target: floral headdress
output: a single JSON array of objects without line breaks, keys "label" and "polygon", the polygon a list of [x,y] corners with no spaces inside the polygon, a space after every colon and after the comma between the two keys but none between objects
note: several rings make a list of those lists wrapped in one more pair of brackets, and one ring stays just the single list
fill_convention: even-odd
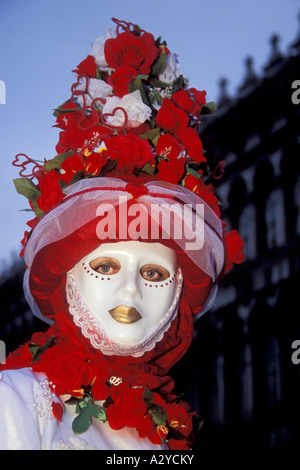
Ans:
[{"label": "floral headdress", "polygon": [[[75,71],[77,79],[71,88],[71,98],[55,110],[56,126],[61,129],[55,158],[45,160],[42,165],[23,154],[18,154],[12,164],[21,168],[20,178],[14,180],[17,191],[27,197],[36,218],[27,223],[32,229],[40,218],[63,200],[65,188],[81,179],[104,176],[127,177],[138,183],[147,177],[180,185],[200,196],[220,216],[219,205],[214,193],[213,180],[222,177],[224,162],[220,163],[212,172],[207,163],[201,140],[198,134],[202,115],[215,111],[215,103],[206,103],[206,92],[189,87],[188,81],[180,72],[177,56],[170,51],[165,42],[133,24],[113,19],[117,27],[106,31],[105,36],[94,41],[90,54],[80,63]],[[226,270],[242,260],[242,243],[235,230],[223,238],[227,249]],[[24,246],[28,235],[26,230],[23,242]]]},{"label": "floral headdress", "polygon": [[[203,199],[219,221],[220,212],[212,181],[223,175],[223,161],[211,172],[205,156],[201,140],[198,134],[203,114],[214,112],[215,104],[206,102],[206,92],[189,87],[188,80],[181,75],[176,55],[171,52],[164,41],[130,23],[113,19],[116,26],[94,42],[90,54],[80,63],[75,71],[77,78],[71,89],[71,98],[55,110],[56,127],[60,128],[59,141],[56,147],[57,155],[41,164],[22,154],[17,155],[13,164],[21,168],[20,177],[14,181],[17,191],[27,197],[35,218],[27,223],[32,230],[50,212],[68,199],[68,187],[82,180],[105,177],[119,178],[131,184],[130,191],[139,195],[140,185],[157,180],[185,188]],[[113,429],[120,429],[125,426],[136,428],[140,437],[148,437],[155,445],[165,440],[170,449],[189,449],[193,441],[193,423],[196,414],[188,412],[188,407],[171,392],[174,383],[160,371],[167,370],[183,355],[192,337],[192,323],[191,306],[182,298],[182,315],[171,325],[170,334],[176,343],[169,352],[166,345],[158,344],[158,361],[153,357],[151,351],[145,354],[148,368],[143,369],[142,361],[115,361],[95,353],[78,334],[77,328],[68,319],[59,289],[54,293],[58,307],[56,322],[45,334],[35,334],[30,341],[7,359],[5,368],[31,366],[35,372],[45,372],[56,387],[56,394],[71,394],[70,403],[76,403],[77,416],[73,424],[74,433],[85,432],[93,418],[108,422]],[[224,233],[219,236],[225,248],[225,262],[223,273],[242,261],[242,241],[235,230],[225,234],[225,224],[223,224]],[[53,403],[53,413],[60,421],[62,410],[57,403]],[[26,230],[23,241],[24,248],[31,235]],[[93,400],[105,400],[103,407],[97,406]],[[118,372],[123,379],[115,378]]]}]

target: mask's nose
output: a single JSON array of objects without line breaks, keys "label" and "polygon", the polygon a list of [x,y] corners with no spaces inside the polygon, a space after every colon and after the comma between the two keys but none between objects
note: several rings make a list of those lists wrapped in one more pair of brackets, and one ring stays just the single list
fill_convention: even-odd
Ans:
[{"label": "mask's nose", "polygon": [[118,297],[118,301],[123,299],[123,302],[131,305],[133,303],[140,302],[142,299],[142,293],[140,287],[140,274],[139,269],[135,266],[131,265],[123,269],[123,275],[122,284],[119,288],[116,293]]}]

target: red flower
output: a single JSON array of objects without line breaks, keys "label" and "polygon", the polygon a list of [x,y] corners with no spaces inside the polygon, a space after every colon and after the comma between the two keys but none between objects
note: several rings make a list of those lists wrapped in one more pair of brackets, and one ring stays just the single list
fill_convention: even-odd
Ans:
[{"label": "red flower", "polygon": [[147,408],[143,399],[144,388],[136,387],[138,388],[132,388],[127,382],[122,382],[120,385],[111,387],[111,395],[113,402],[107,409],[107,416],[110,427],[115,430],[119,430],[126,426],[128,427],[137,428],[142,424],[143,424],[144,416],[147,412]]},{"label": "red flower", "polygon": [[173,160],[177,158],[179,154],[184,148],[172,135],[168,134],[163,134],[158,138],[156,146],[156,151],[157,155],[162,156],[164,156],[171,160]]},{"label": "red flower", "polygon": [[92,369],[88,362],[87,362],[83,351],[79,349],[70,350],[68,351],[62,346],[55,346],[45,351],[36,362],[33,363],[32,367],[35,372],[43,372],[47,375],[48,379],[54,383],[55,387],[55,392],[58,394],[65,394],[70,392],[73,390],[79,390],[82,386],[91,384],[92,378]]},{"label": "red flower", "polygon": [[181,179],[184,173],[184,169],[186,160],[185,158],[179,158],[181,159],[169,161],[163,160],[159,162],[158,167],[158,176],[160,180],[169,182],[175,184]]},{"label": "red flower", "polygon": [[202,107],[206,102],[206,91],[200,91],[194,88],[190,88],[189,91],[192,95],[196,102]]},{"label": "red flower", "polygon": [[112,160],[118,160],[118,161],[114,169],[119,172],[124,173],[132,173],[135,168],[140,169],[148,162],[152,160],[154,156],[153,156],[150,145],[148,141],[134,134],[129,134],[125,136],[120,135],[105,139],[106,150],[101,151],[103,156],[108,157]]},{"label": "red flower", "polygon": [[107,83],[113,86],[114,94],[122,98],[124,95],[129,93],[129,85],[132,80],[137,76],[137,72],[134,68],[129,65],[124,65],[120,67],[108,78]]},{"label": "red flower", "polygon": [[37,200],[38,207],[45,212],[47,212],[55,206],[63,199],[64,195],[60,187],[58,179],[59,175],[54,169],[49,172],[43,175],[39,181],[38,186],[41,192],[41,194]]},{"label": "red flower", "polygon": [[172,97],[172,101],[179,107],[185,110],[188,114],[195,115],[199,113],[201,109],[201,107],[198,102],[194,100],[189,92],[189,91],[181,89],[175,93],[174,93]]},{"label": "red flower", "polygon": [[203,148],[202,143],[195,129],[194,129],[190,127],[181,132],[179,136],[179,137],[181,141],[186,147],[187,152],[188,156],[192,158],[195,162],[199,163],[206,160],[203,154]]},{"label": "red flower", "polygon": [[170,450],[190,450],[192,445],[194,441],[194,438],[192,441],[188,441],[183,439],[178,439],[170,438],[168,441],[168,446]]},{"label": "red flower", "polygon": [[212,184],[205,184],[202,177],[198,179],[193,175],[189,174],[184,178],[184,183],[185,187],[196,194],[200,197],[206,202],[219,218],[221,217],[219,203],[214,193],[214,188]]},{"label": "red flower", "polygon": [[64,181],[69,184],[74,176],[80,171],[84,171],[84,167],[83,164],[79,156],[75,151],[74,154],[69,157],[63,161],[61,165],[62,173],[60,173],[59,178],[60,180]]},{"label": "red flower", "polygon": [[146,414],[143,419],[144,420],[141,420],[137,429],[139,436],[139,437],[143,438],[147,437],[153,444],[161,444],[162,442],[161,438],[157,432],[155,423],[154,423],[150,414]]},{"label": "red flower", "polygon": [[162,128],[174,134],[178,134],[186,129],[188,124],[188,117],[186,112],[176,106],[172,101],[167,98],[164,98],[161,106],[157,114],[156,118],[156,122],[157,126]]},{"label": "red flower", "polygon": [[102,168],[105,164],[106,160],[101,154],[92,152],[88,157],[87,155],[85,166],[85,173],[88,174],[95,176],[98,176]]},{"label": "red flower", "polygon": [[238,264],[242,263],[243,259],[243,251],[244,243],[242,239],[236,230],[232,230],[226,234],[224,238],[224,243],[226,251],[226,255],[225,272],[233,268],[233,264]]},{"label": "red flower", "polygon": [[181,405],[176,403],[169,403],[166,407],[167,414],[168,418],[168,423],[169,427],[174,429],[180,436],[185,438],[189,438],[193,432],[193,426],[192,419],[193,413],[189,413],[184,403],[182,407]]},{"label": "red flower", "polygon": [[77,69],[73,71],[77,73],[80,75],[86,75],[92,78],[97,78],[97,71],[98,67],[95,61],[95,57],[91,55],[88,55],[77,67]]},{"label": "red flower", "polygon": [[0,370],[13,369],[19,369],[21,368],[30,366],[32,362],[32,355],[30,352],[28,344],[27,344],[20,346],[17,350],[9,354],[4,364],[0,364]]},{"label": "red flower", "polygon": [[159,49],[156,47],[153,35],[149,33],[145,33],[140,36],[137,36],[129,32],[122,32],[115,38],[108,39],[105,43],[104,50],[105,57],[108,65],[114,69],[117,69],[123,65],[128,65],[132,67],[140,74],[149,74],[153,63],[158,55]]}]

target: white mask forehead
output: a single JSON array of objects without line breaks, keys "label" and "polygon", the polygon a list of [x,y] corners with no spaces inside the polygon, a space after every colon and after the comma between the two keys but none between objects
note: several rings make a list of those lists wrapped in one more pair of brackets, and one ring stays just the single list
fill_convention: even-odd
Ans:
[{"label": "white mask forehead", "polygon": [[[102,330],[102,336],[106,337],[113,346],[110,354],[115,353],[116,344],[120,346],[118,353],[134,349],[140,355],[141,350],[148,350],[149,342],[154,346],[156,341],[150,341],[162,335],[158,333],[166,331],[177,312],[178,305],[182,284],[182,276],[177,264],[176,253],[171,249],[158,243],[149,243],[134,241],[109,243],[100,246],[81,260],[71,271],[68,276],[69,281],[74,278],[80,297]],[[110,311],[121,305],[128,308],[133,306],[138,312],[138,318],[132,323],[127,323],[112,315]],[[118,261],[118,270],[114,274],[99,272],[91,267],[92,262],[103,259],[110,259]],[[161,267],[169,274],[162,280],[156,281],[143,277],[143,270],[144,266],[156,266]],[[77,315],[73,315],[76,323]]]}]

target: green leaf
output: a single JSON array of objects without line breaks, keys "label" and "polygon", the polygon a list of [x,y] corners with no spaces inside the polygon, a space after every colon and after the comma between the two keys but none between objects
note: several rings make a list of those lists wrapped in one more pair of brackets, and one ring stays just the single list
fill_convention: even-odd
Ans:
[{"label": "green leaf", "polygon": [[165,411],[160,407],[157,405],[151,405],[149,409],[149,413],[150,413],[155,424],[159,425],[166,426],[167,422],[167,415]]},{"label": "green leaf", "polygon": [[144,173],[152,176],[155,174],[155,167],[154,167],[148,163],[147,163],[141,168],[140,173]]},{"label": "green leaf", "polygon": [[217,107],[215,103],[213,102],[209,102],[205,104],[204,104],[202,108],[201,114],[213,114],[217,109]]},{"label": "green leaf", "polygon": [[47,170],[47,171],[51,171],[53,169],[60,169],[61,167],[61,163],[65,160],[70,156],[74,154],[74,151],[68,151],[68,152],[61,154],[57,155],[53,158],[50,160],[49,160],[44,163],[43,168]]},{"label": "green leaf", "polygon": [[134,78],[138,78],[142,80],[148,80],[149,76],[150,75],[140,74],[138,75]]},{"label": "green leaf", "polygon": [[75,111],[81,110],[81,108],[79,107],[77,108],[63,109],[62,106],[70,102],[72,100],[68,99],[70,100],[67,100],[61,105],[53,110],[53,114],[56,118],[57,117],[62,113],[74,112]]},{"label": "green leaf", "polygon": [[201,174],[200,174],[195,170],[188,166],[186,168],[187,173],[192,175],[198,179],[200,179],[201,178]]},{"label": "green leaf", "polygon": [[24,196],[31,201],[36,201],[37,199],[41,194],[41,193],[38,187],[28,178],[21,177],[13,180],[16,189],[18,193]]},{"label": "green leaf", "polygon": [[153,404],[153,399],[152,394],[148,387],[147,387],[144,392],[143,397],[143,399],[147,407],[148,407]]},{"label": "green leaf", "polygon": [[44,211],[40,209],[37,203],[37,201],[31,201],[31,204],[33,209],[36,216],[40,218],[44,215]]},{"label": "green leaf", "polygon": [[139,90],[141,94],[142,99],[144,103],[145,104],[149,106],[149,103],[146,94],[145,89],[142,82],[142,79],[138,77],[136,77],[130,82],[129,87],[129,92],[131,93],[137,90]]},{"label": "green leaf", "polygon": [[89,406],[87,405],[82,408],[81,408],[80,412],[77,417],[73,420],[72,425],[72,429],[75,435],[81,434],[85,432],[89,427],[91,423],[91,416],[89,408]]},{"label": "green leaf", "polygon": [[39,349],[40,348],[37,344],[33,343],[29,343],[29,350],[32,356],[34,357]]},{"label": "green leaf", "polygon": [[89,408],[90,408],[90,410],[91,416],[100,421],[106,421],[106,413],[103,407],[96,405],[92,403]]},{"label": "green leaf", "polygon": [[34,353],[32,364],[36,362],[37,362],[40,357],[45,351],[47,349],[48,349],[54,340],[55,338],[53,335],[43,346],[38,348],[38,350],[36,350],[35,355]]},{"label": "green leaf", "polygon": [[102,79],[101,72],[99,68],[97,66],[96,75],[97,80],[98,79]]},{"label": "green leaf", "polygon": [[173,94],[177,91],[181,89],[184,83],[184,79],[183,75],[180,75],[172,84],[172,94]]},{"label": "green leaf", "polygon": [[73,396],[72,396],[67,400],[66,399],[65,404],[72,405],[76,405],[82,400],[79,398],[77,398]]},{"label": "green leaf", "polygon": [[155,146],[160,135],[160,129],[158,128],[154,128],[152,129],[151,129],[145,133],[141,134],[140,135],[141,138],[145,138],[151,141]]},{"label": "green leaf", "polygon": [[160,53],[157,60],[154,64],[152,68],[152,71],[153,75],[159,76],[162,73],[166,66],[167,59],[167,55],[165,52],[161,52],[163,53]]}]

